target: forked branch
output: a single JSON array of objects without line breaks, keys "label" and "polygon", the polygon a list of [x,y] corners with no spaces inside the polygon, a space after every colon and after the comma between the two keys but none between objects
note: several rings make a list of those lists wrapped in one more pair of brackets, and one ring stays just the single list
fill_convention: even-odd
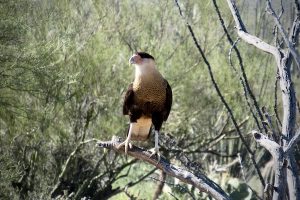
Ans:
[{"label": "forked branch", "polygon": [[[282,125],[282,129],[281,133],[283,138],[283,143],[281,144],[277,143],[260,133],[255,133],[254,136],[255,140],[267,149],[271,153],[275,160],[275,179],[273,195],[273,200],[279,200],[286,199],[285,190],[285,186],[288,185],[288,195],[290,199],[300,199],[300,181],[298,175],[298,171],[294,155],[292,149],[290,153],[284,153],[284,148],[288,152],[291,148],[286,146],[293,146],[296,142],[299,136],[294,137],[295,132],[296,112],[296,99],[294,87],[292,82],[291,69],[291,53],[294,49],[293,42],[295,42],[294,36],[298,36],[299,32],[298,16],[300,8],[298,1],[296,1],[297,15],[294,21],[293,26],[292,35],[290,35],[291,41],[287,38],[287,31],[280,31],[286,41],[288,49],[284,49],[273,46],[265,42],[259,38],[247,32],[239,13],[234,0],[227,0],[228,5],[235,22],[237,29],[237,33],[240,37],[243,40],[247,43],[252,45],[263,51],[273,55],[277,65],[280,85],[281,90],[283,110]],[[279,29],[279,30],[283,29],[274,11],[272,14]],[[267,0],[268,9],[272,11],[272,8],[269,0]],[[298,62],[298,57],[300,56],[292,54],[297,64]]]}]

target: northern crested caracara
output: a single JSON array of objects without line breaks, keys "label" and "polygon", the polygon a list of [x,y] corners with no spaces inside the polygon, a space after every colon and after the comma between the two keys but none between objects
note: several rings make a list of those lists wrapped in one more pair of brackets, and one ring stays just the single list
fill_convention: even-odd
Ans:
[{"label": "northern crested caracara", "polygon": [[135,77],[133,83],[130,84],[126,93],[123,106],[123,115],[129,115],[130,124],[126,140],[117,147],[119,148],[125,145],[125,154],[127,154],[129,143],[131,139],[137,141],[144,141],[149,138],[151,126],[153,124],[155,132],[155,145],[154,152],[150,155],[157,154],[159,160],[160,156],[158,142],[158,135],[164,121],[166,121],[170,113],[172,102],[172,91],[169,84],[156,68],[155,61],[153,57],[147,53],[143,52],[136,52],[128,61],[135,66]]}]

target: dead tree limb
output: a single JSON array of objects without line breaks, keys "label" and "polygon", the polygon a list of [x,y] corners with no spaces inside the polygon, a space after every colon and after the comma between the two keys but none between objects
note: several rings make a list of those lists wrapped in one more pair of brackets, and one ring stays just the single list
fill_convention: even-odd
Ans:
[{"label": "dead tree limb", "polygon": [[[252,132],[253,136],[257,143],[258,143],[266,149],[267,149],[274,159],[274,163],[275,177],[280,176],[279,178],[275,179],[275,183],[274,183],[273,187],[276,191],[275,195],[278,195],[277,199],[285,199],[285,188],[286,184],[283,184],[284,187],[280,187],[277,185],[280,185],[279,180],[283,180],[286,175],[287,161],[290,151],[294,148],[298,141],[300,136],[300,129],[299,129],[296,134],[291,140],[287,146],[283,147],[276,142],[272,140],[267,136],[261,133],[259,133],[255,131]],[[274,198],[274,192],[273,194],[273,200]]]},{"label": "dead tree limb", "polygon": [[284,178],[286,175],[286,163],[284,157],[284,152],[282,146],[270,139],[265,135],[254,131],[253,136],[257,143],[258,143],[262,146],[267,150],[268,150],[274,159],[275,182],[274,183],[272,188],[274,189],[273,196],[273,200],[281,200],[285,199],[286,193],[286,184],[282,184],[287,182]]},{"label": "dead tree limb", "polygon": [[[263,51],[269,53],[274,56],[277,66],[279,74],[280,87],[281,91],[283,105],[283,109],[282,128],[281,132],[284,141],[280,148],[285,148],[289,143],[293,137],[295,133],[296,111],[296,98],[293,84],[291,78],[291,63],[292,61],[291,50],[289,47],[287,50],[278,48],[267,43],[255,36],[248,33],[243,23],[236,5],[234,0],[227,0],[228,5],[235,22],[238,34],[242,40],[249,44],[254,46]],[[284,171],[280,169],[275,169],[276,173],[277,172],[281,174],[275,174],[275,181],[278,185],[274,187],[273,199],[285,199],[280,197],[281,195],[276,188],[284,189],[285,183],[287,183],[288,187],[289,198],[291,199],[300,200],[300,181],[298,175],[298,171],[293,151],[292,150],[285,156],[287,163],[288,167],[286,167],[286,176],[283,175]],[[299,15],[299,3],[296,3],[297,7],[297,14],[293,28],[299,29],[299,26],[297,24],[299,18],[298,13]],[[299,30],[293,30],[291,38],[298,37]],[[274,167],[281,167],[280,163],[285,163],[285,160],[280,160],[278,165]],[[277,159],[284,159],[279,154],[275,155]]]},{"label": "dead tree limb", "polygon": [[[158,163],[156,156],[150,158],[151,152],[143,149],[136,146],[132,145],[132,148],[128,149],[128,155],[148,163],[154,166],[163,171],[170,176],[175,177],[184,182],[192,185],[197,188],[202,192],[204,192],[208,194],[212,197],[217,200],[230,200],[229,196],[220,188],[220,186],[215,183],[202,173],[198,176],[197,176],[190,172],[184,169],[174,165],[164,158],[161,158]],[[108,141],[98,142],[99,147],[110,149],[120,153],[124,153],[124,147],[118,149],[117,147],[121,142],[119,138],[115,137],[112,141]]]},{"label": "dead tree limb", "polygon": [[294,49],[294,44],[289,40],[287,32],[285,30],[282,25],[280,21],[280,19],[275,12],[271,4],[271,1],[269,0],[267,0],[267,11],[272,15],[281,35],[283,39],[290,51],[293,56],[295,61],[297,65],[299,70],[300,70],[300,57],[297,52],[295,48]]},{"label": "dead tree limb", "polygon": [[297,133],[295,135],[285,147],[284,150],[286,153],[289,153],[295,146],[299,140],[300,138],[300,129],[298,129]]}]

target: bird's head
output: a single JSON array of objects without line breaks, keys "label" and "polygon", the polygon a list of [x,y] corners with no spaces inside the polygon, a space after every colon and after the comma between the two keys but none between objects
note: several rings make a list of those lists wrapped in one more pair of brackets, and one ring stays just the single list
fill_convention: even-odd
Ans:
[{"label": "bird's head", "polygon": [[135,52],[137,53],[133,54],[129,60],[129,63],[137,66],[141,66],[150,65],[148,64],[152,65],[153,64],[154,66],[154,57],[147,53],[143,52]]}]

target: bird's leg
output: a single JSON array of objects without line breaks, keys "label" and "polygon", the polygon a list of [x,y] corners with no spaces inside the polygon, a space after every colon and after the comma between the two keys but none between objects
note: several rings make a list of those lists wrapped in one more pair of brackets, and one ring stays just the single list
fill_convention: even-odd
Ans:
[{"label": "bird's leg", "polygon": [[155,145],[154,150],[150,156],[151,158],[155,153],[157,155],[158,161],[159,163],[161,156],[159,151],[159,147],[158,143],[159,137],[158,138],[159,134],[159,131],[155,130]]},{"label": "bird's leg", "polygon": [[123,146],[125,146],[125,153],[127,156],[128,148],[129,145],[129,148],[132,148],[132,146],[130,142],[132,131],[132,123],[130,123],[130,127],[128,132],[128,136],[127,136],[126,140],[117,146],[118,149],[122,147]]}]

